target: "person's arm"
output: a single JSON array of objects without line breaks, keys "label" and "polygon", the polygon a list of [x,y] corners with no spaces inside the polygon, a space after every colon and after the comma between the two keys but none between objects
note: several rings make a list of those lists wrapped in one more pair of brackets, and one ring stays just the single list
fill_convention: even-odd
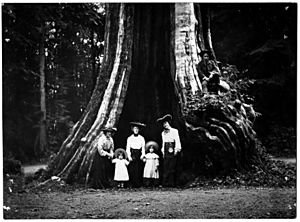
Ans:
[{"label": "person's arm", "polygon": [[108,154],[109,157],[112,158],[113,158],[114,152],[113,154],[114,146],[114,142],[112,138],[110,138],[111,142],[110,152]]},{"label": "person's arm", "polygon": [[204,73],[201,68],[201,62],[199,62],[196,67],[197,73],[198,71],[198,75],[201,81],[203,79],[207,76],[205,76]]},{"label": "person's arm", "polygon": [[165,143],[164,140],[163,131],[161,135],[162,135],[162,146],[161,151],[163,155],[164,158],[164,147]]},{"label": "person's arm", "polygon": [[129,161],[133,160],[132,159],[131,157],[130,146],[130,137],[127,138],[126,150],[128,157]]},{"label": "person's arm", "polygon": [[209,79],[210,78],[211,78],[213,74],[220,74],[221,73],[220,70],[215,61],[211,60],[209,61],[211,66],[211,70],[209,71],[210,75]]},{"label": "person's arm", "polygon": [[145,141],[144,137],[141,136],[141,140],[142,150],[141,160],[142,159],[145,157]]},{"label": "person's arm", "polygon": [[175,155],[179,152],[181,151],[181,144],[179,134],[177,129],[175,129],[174,132],[175,148],[175,153],[174,153]]}]

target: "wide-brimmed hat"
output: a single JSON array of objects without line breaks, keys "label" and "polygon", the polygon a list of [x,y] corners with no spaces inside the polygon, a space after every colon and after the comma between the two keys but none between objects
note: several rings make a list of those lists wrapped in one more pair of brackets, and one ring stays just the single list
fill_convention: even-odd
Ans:
[{"label": "wide-brimmed hat", "polygon": [[121,153],[124,155],[124,159],[127,159],[127,152],[122,148],[117,148],[114,153],[114,156],[117,158],[120,152]]},{"label": "wide-brimmed hat", "polygon": [[206,50],[202,50],[199,54],[202,58],[204,54],[208,54],[209,57],[211,57],[211,51],[204,49]]},{"label": "wide-brimmed hat", "polygon": [[148,141],[145,146],[145,151],[148,152],[149,148],[152,147],[156,150],[158,150],[159,146],[155,141]]},{"label": "wide-brimmed hat", "polygon": [[130,126],[133,126],[131,127],[136,126],[140,128],[145,127],[146,127],[146,124],[140,122],[134,121],[132,122],[130,122]]},{"label": "wide-brimmed hat", "polygon": [[105,127],[101,129],[101,131],[106,132],[116,132],[117,130],[117,128],[113,127]]},{"label": "wide-brimmed hat", "polygon": [[166,122],[164,121],[170,122],[172,119],[172,115],[168,114],[166,114],[166,115],[162,117],[157,119],[157,122]]}]

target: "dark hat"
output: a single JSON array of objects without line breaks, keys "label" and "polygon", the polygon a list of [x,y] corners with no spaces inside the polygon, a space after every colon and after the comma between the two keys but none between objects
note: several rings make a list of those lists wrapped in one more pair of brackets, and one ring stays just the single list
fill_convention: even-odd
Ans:
[{"label": "dark hat", "polygon": [[211,52],[210,51],[205,49],[206,50],[202,50],[199,54],[202,58],[204,54],[208,54],[210,58],[211,56]]},{"label": "dark hat", "polygon": [[114,156],[117,157],[118,157],[119,153],[122,153],[123,154],[125,159],[127,159],[127,152],[122,148],[117,148],[114,153]]},{"label": "dark hat", "polygon": [[172,119],[172,115],[168,114],[166,114],[166,115],[162,117],[157,119],[157,122],[164,122],[165,121],[170,122]]},{"label": "dark hat", "polygon": [[146,125],[140,122],[130,122],[130,125],[133,126],[141,127],[145,127]]},{"label": "dark hat", "polygon": [[150,147],[152,147],[156,150],[158,150],[159,146],[155,141],[148,141],[145,146],[145,151],[147,152],[148,151]]},{"label": "dark hat", "polygon": [[118,130],[114,127],[105,127],[101,129],[101,131],[106,132],[115,132]]}]

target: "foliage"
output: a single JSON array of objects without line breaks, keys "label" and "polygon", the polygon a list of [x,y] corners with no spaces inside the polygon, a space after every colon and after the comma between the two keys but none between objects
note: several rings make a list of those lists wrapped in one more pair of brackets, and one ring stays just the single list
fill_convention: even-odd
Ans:
[{"label": "foliage", "polygon": [[204,96],[201,94],[194,94],[196,95],[189,94],[187,105],[184,111],[186,117],[193,115],[195,111],[205,111],[210,110],[208,111],[220,110],[224,109],[230,105],[234,105],[235,100],[237,99],[244,103],[253,101],[253,97],[247,94],[249,88],[255,81],[244,76],[244,73],[240,73],[235,65],[224,64],[221,69],[222,71],[222,79],[227,82],[231,86],[231,90],[227,92],[218,94],[209,94]]},{"label": "foliage", "polygon": [[234,186],[239,186],[274,187],[296,187],[296,165],[292,164],[287,164],[282,161],[275,161],[270,159],[266,161],[264,167],[252,165],[251,169],[247,171],[239,172],[235,171],[225,177],[217,177],[213,178],[206,176],[199,176],[192,182],[187,185],[188,187],[207,186],[223,186],[227,187]]},{"label": "foliage", "polygon": [[3,81],[4,151],[5,155],[12,153],[19,159],[26,162],[35,157],[33,146],[38,139],[40,119],[39,102],[39,71],[38,48],[43,35],[46,60],[45,72],[46,76],[47,116],[48,138],[51,152],[56,151],[66,136],[70,123],[77,121],[87,104],[96,80],[97,73],[99,70],[101,55],[103,51],[105,12],[102,4],[95,3],[81,4],[13,4],[7,3],[2,6],[3,12]]},{"label": "foliage", "polygon": [[[275,143],[284,144],[284,136],[278,136],[278,132],[273,132],[274,127],[282,130],[281,134],[287,134],[287,128],[291,127],[290,132],[291,138],[296,136],[291,132],[296,130],[297,90],[297,72],[296,68],[297,48],[297,5],[294,3],[285,3],[276,4],[269,3],[261,4],[211,4],[212,18],[212,35],[215,51],[221,61],[236,64],[244,75],[255,80],[247,93],[256,98],[253,104],[256,110],[263,114],[263,118],[258,119],[254,126],[259,138],[263,141],[269,150],[276,153],[285,155],[288,152],[278,149],[287,149],[282,146],[275,146]],[[291,143],[291,149],[296,148]]]},{"label": "foliage", "polygon": [[264,145],[266,146],[269,153],[275,156],[283,157],[295,157],[296,155],[296,133],[294,128],[292,127],[287,127],[281,126],[277,124],[274,124],[269,133],[263,140]]},{"label": "foliage", "polygon": [[[203,157],[199,166],[203,171],[210,172],[210,174],[228,174],[231,169],[238,169],[240,170],[249,168],[252,164],[261,164],[261,159],[260,155],[262,151],[256,139],[256,134],[252,128],[255,120],[260,114],[254,111],[252,105],[245,103],[253,99],[246,94],[247,89],[254,82],[247,78],[243,78],[243,73],[239,73],[235,66],[223,65],[222,69],[223,73],[223,79],[230,85],[231,90],[226,92],[214,93],[189,95],[187,104],[184,113],[188,128],[191,132],[194,142],[198,144],[195,148],[201,147],[201,151],[198,155]],[[196,171],[202,171],[196,169]]]},{"label": "foliage", "polygon": [[5,157],[3,160],[3,173],[6,174],[14,174],[12,175],[20,174],[22,173],[21,164],[21,162],[15,159],[11,156],[12,157]]}]

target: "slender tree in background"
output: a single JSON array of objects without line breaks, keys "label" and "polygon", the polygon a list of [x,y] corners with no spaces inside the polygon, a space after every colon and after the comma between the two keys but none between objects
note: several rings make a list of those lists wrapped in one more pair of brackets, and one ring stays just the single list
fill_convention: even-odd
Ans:
[{"label": "slender tree in background", "polygon": [[[100,65],[100,58],[103,53],[104,19],[103,8],[100,4],[11,4],[7,3],[2,6],[3,18],[3,86],[4,156],[12,156],[23,162],[32,161],[36,158],[49,155],[57,150],[69,131],[69,125],[80,117],[87,104],[95,84],[92,80],[97,73],[92,67]],[[93,36],[90,35],[93,29]],[[44,148],[47,143],[47,149]]]},{"label": "slender tree in background", "polygon": [[160,4],[106,4],[105,45],[103,63],[94,90],[87,108],[62,145],[57,155],[50,164],[48,172],[52,175],[57,175],[68,181],[76,180],[88,182],[96,150],[94,145],[101,134],[101,127],[112,126],[119,128],[115,138],[116,146],[124,146],[126,137],[128,133],[128,122],[139,119],[148,125],[144,132],[146,139],[159,140],[161,130],[155,122],[158,117],[166,113],[171,113],[174,118],[174,125],[179,128],[183,143],[183,159],[187,168],[197,168],[196,162],[203,156],[208,158],[211,163],[218,169],[243,168],[259,159],[256,148],[255,139],[255,133],[247,119],[241,116],[235,108],[227,104],[217,96],[209,98],[209,102],[201,97],[201,87],[195,66],[198,61],[197,53],[204,48],[212,49],[211,36],[208,19],[201,18],[208,15],[207,11],[197,8],[197,18],[193,3]]},{"label": "slender tree in background", "polygon": [[42,24],[41,27],[41,36],[39,48],[39,64],[40,84],[40,109],[41,115],[40,122],[39,143],[38,150],[36,146],[35,150],[35,154],[43,154],[47,148],[47,135],[46,114],[46,100],[45,79],[45,49],[44,44],[45,40],[44,36],[45,36],[44,32],[45,32],[44,24]]}]

